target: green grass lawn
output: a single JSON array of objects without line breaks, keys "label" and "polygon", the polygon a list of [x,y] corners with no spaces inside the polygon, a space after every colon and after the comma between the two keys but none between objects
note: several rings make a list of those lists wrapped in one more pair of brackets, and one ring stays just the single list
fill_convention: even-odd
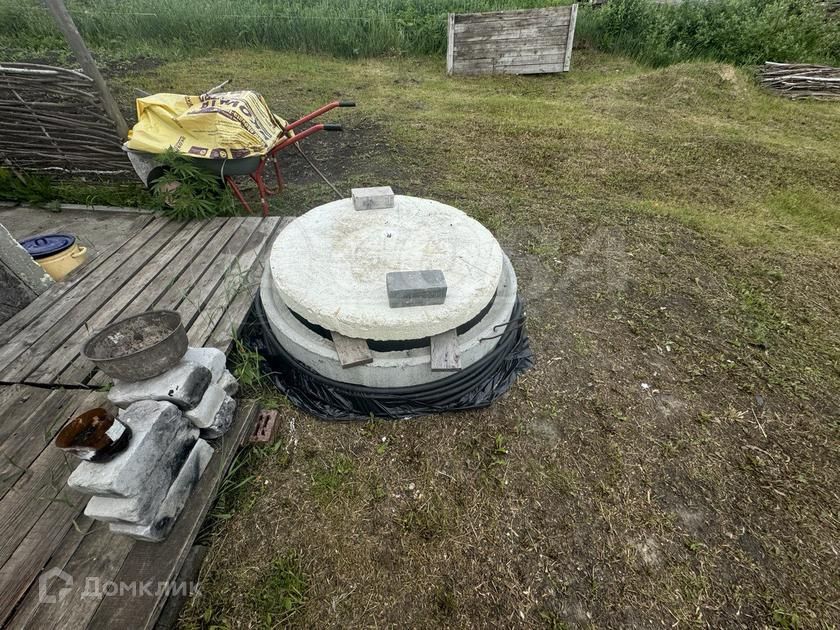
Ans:
[{"label": "green grass lawn", "polygon": [[[407,421],[328,424],[295,410],[262,387],[250,389],[281,410],[282,430],[276,447],[247,452],[218,509],[201,591],[182,616],[184,626],[419,627],[616,627],[620,626],[833,627],[840,623],[837,569],[840,406],[840,104],[788,101],[761,92],[746,71],[720,64],[693,63],[652,70],[615,56],[576,50],[572,72],[561,76],[446,78],[441,59],[347,60],[256,51],[231,51],[164,65],[115,80],[121,98],[129,105],[132,87],[195,94],[232,76],[235,87],[259,90],[279,114],[291,117],[334,98],[355,98],[359,108],[335,113],[347,132],[306,141],[304,148],[343,192],[357,185],[392,185],[397,192],[430,197],[459,207],[489,226],[510,255],[519,276],[537,366],[490,409]],[[289,188],[272,202],[275,213],[298,215],[335,195],[292,152],[284,160]]]}]

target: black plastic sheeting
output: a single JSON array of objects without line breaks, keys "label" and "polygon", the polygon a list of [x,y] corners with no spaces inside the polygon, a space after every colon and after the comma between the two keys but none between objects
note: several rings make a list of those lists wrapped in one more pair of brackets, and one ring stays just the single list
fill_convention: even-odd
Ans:
[{"label": "black plastic sheeting", "polygon": [[480,408],[488,406],[507,391],[519,375],[534,365],[534,360],[524,325],[524,307],[518,298],[510,322],[501,334],[496,348],[488,355],[469,367],[435,382],[406,388],[373,388],[335,381],[319,374],[287,353],[274,336],[265,316],[261,301],[258,296],[242,331],[244,343],[263,357],[262,369],[280,391],[296,406],[324,420],[341,420],[364,419],[371,417],[398,418]]}]

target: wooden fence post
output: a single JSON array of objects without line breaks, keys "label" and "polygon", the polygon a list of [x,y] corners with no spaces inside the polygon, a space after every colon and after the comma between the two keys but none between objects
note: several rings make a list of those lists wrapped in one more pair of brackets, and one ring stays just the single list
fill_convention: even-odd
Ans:
[{"label": "wooden fence post", "polygon": [[62,0],[46,0],[46,4],[82,67],[83,71],[93,80],[107,113],[114,123],[116,131],[122,140],[127,139],[128,127],[122,115],[116,102],[113,98],[92,56],[73,21]]}]

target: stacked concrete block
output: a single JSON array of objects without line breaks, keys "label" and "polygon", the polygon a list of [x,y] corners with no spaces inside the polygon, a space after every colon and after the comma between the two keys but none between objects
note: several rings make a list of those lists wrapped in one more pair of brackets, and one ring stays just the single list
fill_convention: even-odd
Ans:
[{"label": "stacked concrete block", "polygon": [[127,449],[107,463],[82,462],[70,477],[67,484],[79,491],[93,495],[85,510],[87,516],[110,524],[111,531],[147,541],[162,541],[169,533],[215,451],[205,440],[221,437],[232,426],[236,404],[232,397],[239,385],[227,369],[225,353],[213,348],[189,348],[182,360],[167,372],[153,378],[134,382],[116,381],[108,394],[109,400],[121,409],[119,419],[133,430]]},{"label": "stacked concrete block", "polygon": [[183,508],[196,481],[196,461],[203,462],[202,472],[214,449],[199,437],[199,430],[191,425],[172,402],[148,400],[135,403],[120,413],[119,420],[132,429],[132,436],[127,449],[106,463],[82,462],[70,476],[68,484],[81,492],[94,495],[85,509],[85,514],[97,520],[110,523],[111,529],[146,540],[163,540]]},{"label": "stacked concrete block", "polygon": [[115,533],[127,535],[140,540],[155,542],[161,541],[167,537],[174,525],[181,511],[211,459],[214,451],[210,445],[203,440],[199,439],[181,468],[150,522],[139,523],[118,522],[110,525],[110,530]]},{"label": "stacked concrete block", "polygon": [[232,374],[226,370],[226,355],[216,348],[190,348],[177,365],[165,373],[150,379],[134,382],[116,381],[109,393],[109,401],[122,408],[141,400],[168,401],[178,406],[204,439],[214,439],[223,435],[231,427],[237,402],[231,397],[237,392],[238,384]]}]

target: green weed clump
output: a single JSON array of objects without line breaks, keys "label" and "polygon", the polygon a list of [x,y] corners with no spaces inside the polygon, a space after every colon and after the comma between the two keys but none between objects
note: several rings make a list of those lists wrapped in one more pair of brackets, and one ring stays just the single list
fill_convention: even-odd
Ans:
[{"label": "green weed clump", "polygon": [[221,215],[231,215],[235,213],[236,205],[233,195],[221,179],[198,166],[192,161],[170,149],[156,157],[166,171],[152,184],[156,209],[169,216],[178,220],[205,219]]},{"label": "green weed clump", "polygon": [[599,49],[628,55],[643,63],[658,66],[699,59],[712,60],[752,66],[767,61],[840,64],[840,20],[829,18],[821,5],[814,0],[689,0],[673,5],[661,5],[649,0],[611,0],[602,8],[591,11],[579,22],[577,35]]}]

